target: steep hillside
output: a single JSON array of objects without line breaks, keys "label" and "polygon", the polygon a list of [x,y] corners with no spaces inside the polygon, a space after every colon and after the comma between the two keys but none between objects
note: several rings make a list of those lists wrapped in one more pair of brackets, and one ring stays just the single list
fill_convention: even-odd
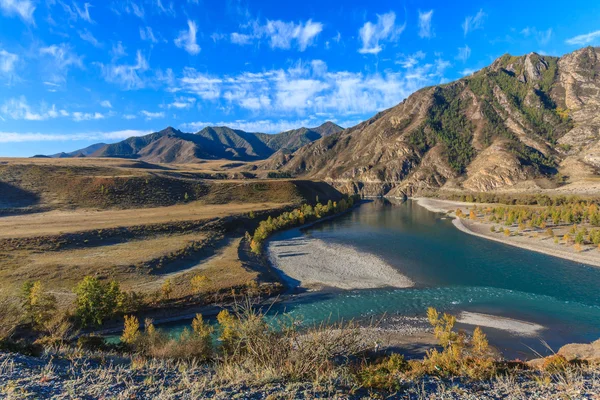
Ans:
[{"label": "steep hillside", "polygon": [[237,130],[226,127],[207,127],[195,134],[185,133],[171,127],[145,136],[129,138],[118,143],[106,145],[96,145],[71,153],[61,153],[52,157],[79,157],[84,156],[134,158],[149,162],[164,163],[190,163],[208,159],[226,159],[246,161],[265,159],[280,150],[294,151],[306,144],[331,134],[341,131],[343,129],[329,121],[316,128],[302,128],[275,134],[254,133]]},{"label": "steep hillside", "polygon": [[600,162],[600,49],[588,47],[559,58],[539,55],[534,53],[519,57],[503,55],[490,66],[472,75],[451,83],[419,90],[401,103],[352,128],[330,135],[305,146],[291,156],[278,154],[273,165],[296,176],[326,180],[341,190],[369,195],[413,195],[422,191],[439,189],[483,191],[502,190],[521,182],[543,177],[552,184],[596,176]]}]

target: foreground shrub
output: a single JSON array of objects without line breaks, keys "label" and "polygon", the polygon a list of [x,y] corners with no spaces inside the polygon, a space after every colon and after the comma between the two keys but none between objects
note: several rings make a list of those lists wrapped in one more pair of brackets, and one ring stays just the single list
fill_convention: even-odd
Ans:
[{"label": "foreground shrub", "polygon": [[355,375],[358,381],[361,386],[369,389],[386,390],[398,390],[400,387],[400,380],[402,376],[409,368],[409,364],[405,360],[403,356],[399,354],[393,354],[379,360],[372,364],[364,363]]},{"label": "foreground shrub", "polygon": [[454,376],[466,376],[473,379],[484,379],[491,378],[496,372],[496,366],[494,356],[486,337],[478,326],[474,331],[473,336],[469,339],[465,333],[461,331],[457,332],[453,330],[456,320],[454,316],[447,314],[440,315],[434,308],[429,308],[427,313],[429,321],[434,329],[434,334],[442,347],[442,351],[435,349],[429,350],[420,366],[414,365],[413,371],[417,374],[429,374],[443,377]]}]

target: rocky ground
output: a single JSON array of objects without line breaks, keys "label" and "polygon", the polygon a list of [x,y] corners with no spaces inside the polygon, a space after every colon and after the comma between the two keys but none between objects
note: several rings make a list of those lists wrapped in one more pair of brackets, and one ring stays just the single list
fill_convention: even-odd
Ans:
[{"label": "rocky ground", "polygon": [[598,370],[589,369],[555,375],[544,375],[532,372],[498,377],[490,381],[471,383],[459,380],[441,380],[430,376],[416,381],[400,381],[401,389],[395,393],[379,393],[345,385],[342,376],[338,381],[289,383],[283,382],[268,382],[259,385],[235,384],[220,384],[213,371],[196,364],[160,362],[145,362],[114,357],[90,358],[45,356],[38,358],[15,354],[0,353],[0,398],[13,399],[36,398],[69,399],[190,399],[203,398],[226,399],[301,399],[327,398],[346,399],[384,398],[417,399],[597,399],[600,392],[600,376]]}]

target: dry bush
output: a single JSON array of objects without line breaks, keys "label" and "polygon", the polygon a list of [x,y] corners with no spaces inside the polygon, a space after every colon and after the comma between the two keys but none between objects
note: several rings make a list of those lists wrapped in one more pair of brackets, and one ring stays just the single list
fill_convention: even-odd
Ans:
[{"label": "dry bush", "polygon": [[21,312],[18,307],[14,302],[7,298],[0,298],[0,342],[10,338],[12,334],[18,325],[21,319]]},{"label": "dry bush", "polygon": [[387,390],[398,390],[400,387],[400,380],[406,371],[411,367],[401,354],[392,354],[373,363],[363,363],[355,373],[355,377],[361,386],[368,389]]},{"label": "dry bush", "polygon": [[294,381],[304,379],[318,379],[336,374],[339,366],[348,364],[348,359],[364,350],[358,327],[352,323],[345,324],[341,323],[330,325],[325,323],[302,330],[298,329],[299,321],[291,319],[281,322],[276,326],[270,325],[262,312],[254,310],[250,305],[237,308],[235,315],[223,314],[219,320],[221,327],[222,357],[217,366],[218,375],[225,380],[254,380],[285,379]]},{"label": "dry bush", "polygon": [[478,326],[475,330],[471,339],[462,331],[457,332],[453,330],[456,319],[453,315],[446,314],[440,315],[434,308],[428,308],[428,319],[434,330],[434,334],[442,347],[442,351],[435,349],[429,350],[421,363],[411,363],[412,369],[412,375],[419,375],[426,374],[444,377],[455,376],[466,376],[474,380],[488,379],[495,375],[497,367],[494,356],[486,337]]}]

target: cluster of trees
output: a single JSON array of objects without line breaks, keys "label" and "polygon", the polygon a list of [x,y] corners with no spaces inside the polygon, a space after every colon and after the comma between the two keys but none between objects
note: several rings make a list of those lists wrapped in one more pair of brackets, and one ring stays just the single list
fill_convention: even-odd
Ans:
[{"label": "cluster of trees", "polygon": [[355,196],[346,196],[338,202],[333,202],[330,200],[325,204],[317,203],[314,207],[309,204],[305,204],[300,207],[290,212],[285,212],[275,218],[269,216],[268,219],[260,222],[258,227],[250,239],[250,246],[252,251],[256,254],[260,254],[262,250],[262,246],[265,240],[272,234],[277,231],[304,224],[334,214],[343,212],[351,208],[359,197]]},{"label": "cluster of trees", "polygon": [[600,207],[600,199],[594,198],[585,198],[575,195],[564,196],[566,195],[549,196],[542,194],[503,194],[490,192],[470,193],[460,193],[448,192],[439,197],[444,199],[474,203],[487,203],[513,205],[536,205],[545,207],[550,206],[577,205],[584,207],[593,204]]},{"label": "cluster of trees", "polygon": [[517,224],[523,227],[544,229],[550,224],[555,225],[588,224],[595,226],[600,226],[600,208],[594,203],[575,203],[558,206],[551,206],[539,208],[529,207],[507,207],[503,206],[495,207],[491,207],[483,209],[483,213],[489,216],[489,220],[492,222],[502,223],[507,226],[511,226]]}]

